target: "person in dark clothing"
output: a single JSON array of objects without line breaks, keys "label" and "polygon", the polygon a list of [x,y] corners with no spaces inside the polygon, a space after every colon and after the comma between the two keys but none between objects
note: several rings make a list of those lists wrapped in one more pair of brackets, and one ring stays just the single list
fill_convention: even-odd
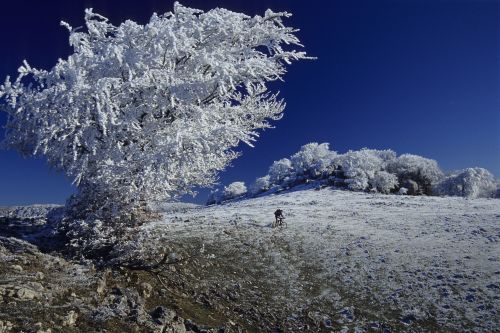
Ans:
[{"label": "person in dark clothing", "polygon": [[274,226],[282,225],[284,219],[283,212],[281,209],[277,209],[274,213],[275,217],[275,221]]}]

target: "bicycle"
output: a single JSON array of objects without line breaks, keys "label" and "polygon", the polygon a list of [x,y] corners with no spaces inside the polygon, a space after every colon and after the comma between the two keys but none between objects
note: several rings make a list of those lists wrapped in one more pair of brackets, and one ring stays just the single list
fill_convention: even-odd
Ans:
[{"label": "bicycle", "polygon": [[277,217],[275,221],[272,224],[272,228],[281,227],[287,227],[287,225],[285,221],[285,217],[281,216],[279,217]]}]

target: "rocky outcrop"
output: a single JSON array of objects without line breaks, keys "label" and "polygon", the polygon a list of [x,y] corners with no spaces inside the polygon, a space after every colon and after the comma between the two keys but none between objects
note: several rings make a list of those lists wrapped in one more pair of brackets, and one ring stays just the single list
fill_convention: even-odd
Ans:
[{"label": "rocky outcrop", "polygon": [[174,309],[166,305],[173,303],[165,292],[160,292],[160,285],[157,279],[146,271],[131,270],[119,265],[111,267],[97,267],[96,262],[67,256],[67,251],[61,253],[51,241],[60,242],[53,226],[58,222],[49,218],[59,206],[37,206],[23,209],[18,207],[2,208],[0,214],[0,333],[29,332],[44,333],[67,332],[135,332],[182,333],[191,331],[202,332],[216,332],[217,330],[207,328],[203,329],[189,320],[183,319],[179,308]]},{"label": "rocky outcrop", "polygon": [[42,253],[34,246],[24,241],[13,238],[0,237],[0,318],[0,333],[15,332],[135,332],[182,333],[190,331],[198,331],[215,332],[216,330],[202,329],[190,321],[186,321],[177,311],[166,306],[167,300],[160,292],[158,283],[152,275],[143,272],[136,273],[123,268],[98,270],[91,262],[76,262],[51,254]]}]

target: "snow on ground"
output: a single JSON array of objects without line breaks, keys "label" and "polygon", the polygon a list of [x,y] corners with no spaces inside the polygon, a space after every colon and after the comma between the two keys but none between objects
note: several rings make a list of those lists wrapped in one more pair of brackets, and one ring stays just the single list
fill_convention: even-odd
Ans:
[{"label": "snow on ground", "polygon": [[[299,191],[246,200],[210,207],[178,206],[165,212],[165,220],[145,227],[166,233],[168,239],[201,246],[207,259],[216,262],[215,267],[226,266],[223,273],[208,269],[199,274],[203,283],[238,284],[241,296],[239,302],[250,309],[263,302],[270,308],[274,307],[284,319],[283,328],[291,327],[294,320],[300,320],[301,314],[320,323],[322,328],[349,331],[454,331],[493,332],[499,329],[500,251],[500,199],[475,199],[381,195],[324,189]],[[273,213],[278,208],[283,209],[288,227],[275,229],[269,227],[274,218]],[[252,286],[259,286],[264,293],[255,293]]]},{"label": "snow on ground", "polygon": [[36,205],[18,206],[0,206],[0,218],[5,217],[14,217],[17,219],[44,219],[57,208],[62,208],[62,206],[54,204],[34,204]]}]

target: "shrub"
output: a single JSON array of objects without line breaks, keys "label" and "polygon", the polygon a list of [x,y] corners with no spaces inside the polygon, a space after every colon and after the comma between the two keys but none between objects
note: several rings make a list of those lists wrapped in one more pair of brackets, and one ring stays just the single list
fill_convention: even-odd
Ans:
[{"label": "shrub", "polygon": [[347,187],[352,190],[368,190],[370,183],[370,181],[374,179],[376,173],[382,169],[384,162],[373,150],[363,149],[357,151],[349,151],[343,155],[339,155],[336,159],[336,163],[340,165],[342,169]]},{"label": "shrub", "polygon": [[249,190],[250,194],[254,196],[266,191],[270,189],[271,185],[270,181],[270,177],[271,176],[267,175],[262,177],[257,178],[253,184],[251,185]]},{"label": "shrub", "polygon": [[290,159],[284,158],[277,161],[273,162],[268,172],[269,178],[270,183],[274,185],[283,185],[288,182],[289,182],[293,174],[293,170],[292,165]]},{"label": "shrub", "polygon": [[398,179],[396,175],[389,173],[385,171],[378,171],[370,182],[371,187],[381,193],[388,194],[398,186]]},{"label": "shrub", "polygon": [[[328,143],[319,144],[314,142],[305,145],[289,158],[284,158],[274,162],[269,169],[268,175],[256,179],[250,188],[249,194],[254,196],[269,190],[283,190],[313,180],[321,184],[358,191],[374,191],[386,194],[391,193],[397,193],[403,195],[430,195],[434,194],[445,195],[459,195],[473,198],[478,197],[500,197],[500,181],[495,182],[494,178],[487,170],[479,168],[470,168],[445,178],[436,161],[416,155],[404,154],[398,157],[394,151],[388,150],[363,149],[356,151],[351,150],[344,154],[338,154],[334,151],[329,150]],[[215,191],[210,200],[216,203],[227,199],[223,191]]]},{"label": "shrub", "polygon": [[207,205],[215,204],[219,204],[226,201],[242,197],[247,193],[247,189],[244,182],[237,181],[232,183],[225,187],[222,191],[216,190],[211,192],[207,201]]},{"label": "shrub", "polygon": [[291,164],[297,176],[306,179],[315,179],[325,177],[331,172],[334,167],[333,161],[336,156],[336,152],[330,151],[328,143],[319,144],[314,142],[305,145],[301,147],[300,151],[291,156]]},{"label": "shrub", "polygon": [[445,178],[434,186],[434,192],[439,195],[458,196],[471,198],[488,197],[494,197],[496,194],[497,185],[493,176],[488,170],[481,168],[468,168],[466,169],[455,173]]},{"label": "shrub", "polygon": [[418,194],[432,195],[432,186],[443,178],[444,176],[437,163],[435,160],[425,158],[417,155],[408,154],[404,154],[395,159],[387,163],[387,171],[397,175],[399,182],[402,186],[406,186],[403,184],[408,180],[412,180],[418,184]]}]

